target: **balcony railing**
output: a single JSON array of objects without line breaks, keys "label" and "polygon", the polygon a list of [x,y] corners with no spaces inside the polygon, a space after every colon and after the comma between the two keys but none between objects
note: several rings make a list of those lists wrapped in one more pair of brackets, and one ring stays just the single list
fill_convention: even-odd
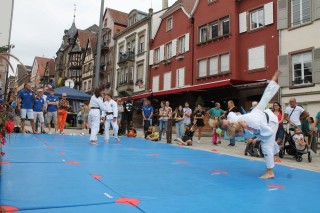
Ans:
[{"label": "balcony railing", "polygon": [[119,57],[119,61],[118,64],[124,63],[128,61],[130,61],[134,62],[135,60],[135,53],[132,51],[128,51],[124,53],[120,53]]}]

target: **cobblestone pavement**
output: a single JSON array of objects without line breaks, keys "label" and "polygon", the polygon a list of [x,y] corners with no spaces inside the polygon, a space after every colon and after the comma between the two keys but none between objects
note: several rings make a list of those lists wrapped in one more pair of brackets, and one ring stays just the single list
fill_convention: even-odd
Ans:
[{"label": "cobblestone pavement", "polygon": [[[222,143],[215,147],[211,142],[211,137],[203,137],[199,143],[195,142],[198,140],[194,140],[193,146],[185,147],[186,148],[194,149],[212,152],[238,157],[254,160],[260,161],[264,161],[263,158],[259,158],[255,157],[247,156],[244,155],[245,145],[247,145],[243,142],[237,142],[235,147],[228,147],[229,142],[225,140],[222,141]],[[320,172],[320,150],[319,148],[317,154],[312,152],[312,156],[313,158],[311,163],[308,162],[307,154],[303,156],[303,162],[296,162],[293,156],[285,155],[283,159],[279,159],[279,157],[276,157],[282,162],[277,162],[276,164],[282,165],[309,170],[313,171]],[[66,129],[65,132],[66,135],[79,135],[83,132],[85,136],[89,136],[89,130],[84,130],[86,131],[75,129]],[[138,129],[137,131],[138,133],[137,137],[144,138],[143,131]],[[165,143],[165,138],[160,142]],[[172,145],[177,146],[174,141]],[[174,140],[175,135],[171,136]],[[27,129],[32,130],[28,126]]]}]

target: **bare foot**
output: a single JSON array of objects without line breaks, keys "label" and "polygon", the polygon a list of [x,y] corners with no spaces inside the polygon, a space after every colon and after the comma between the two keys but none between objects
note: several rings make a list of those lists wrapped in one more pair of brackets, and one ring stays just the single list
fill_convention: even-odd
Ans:
[{"label": "bare foot", "polygon": [[93,145],[97,145],[98,144],[97,141],[91,141],[90,144]]},{"label": "bare foot", "polygon": [[105,139],[105,142],[108,143],[109,141],[109,139]]},{"label": "bare foot", "polygon": [[275,177],[274,173],[272,169],[268,169],[264,175],[260,176],[260,179],[271,179]]},{"label": "bare foot", "polygon": [[120,139],[118,138],[115,139],[117,140],[115,141],[120,142]]}]

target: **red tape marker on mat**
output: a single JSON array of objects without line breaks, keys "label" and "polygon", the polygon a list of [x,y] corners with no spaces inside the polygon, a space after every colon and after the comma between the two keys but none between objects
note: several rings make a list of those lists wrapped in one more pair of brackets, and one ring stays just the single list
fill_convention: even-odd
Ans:
[{"label": "red tape marker on mat", "polygon": [[229,173],[227,171],[219,170],[213,170],[212,173],[217,174],[224,174],[225,175]]},{"label": "red tape marker on mat", "polygon": [[281,189],[285,188],[285,186],[274,184],[268,184],[268,187],[274,189]]},{"label": "red tape marker on mat", "polygon": [[61,155],[62,155],[66,154],[63,152],[58,153]]},{"label": "red tape marker on mat", "polygon": [[2,161],[0,161],[0,165],[5,165],[10,164],[10,162]]},{"label": "red tape marker on mat", "polygon": [[218,150],[214,149],[210,150],[213,152],[218,152]]},{"label": "red tape marker on mat", "polygon": [[120,198],[114,202],[118,203],[116,204],[127,204],[137,207],[140,202],[140,200],[132,198]]},{"label": "red tape marker on mat", "polygon": [[275,161],[275,162],[279,163],[283,162],[281,160],[277,158]]},{"label": "red tape marker on mat", "polygon": [[184,160],[176,160],[176,163],[187,164],[188,164],[188,162]]},{"label": "red tape marker on mat", "polygon": [[2,212],[6,212],[4,213],[9,212],[15,212],[19,211],[19,209],[15,207],[9,206],[0,206],[1,213]]},{"label": "red tape marker on mat", "polygon": [[102,178],[102,176],[98,175],[91,174],[93,175],[91,175],[94,179],[98,180]]},{"label": "red tape marker on mat", "polygon": [[74,161],[66,161],[66,165],[67,164],[77,165],[81,163],[80,162]]}]

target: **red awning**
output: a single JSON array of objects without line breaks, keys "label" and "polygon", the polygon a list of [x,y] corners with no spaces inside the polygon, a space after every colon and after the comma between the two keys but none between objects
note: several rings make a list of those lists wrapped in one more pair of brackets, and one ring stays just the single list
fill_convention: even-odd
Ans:
[{"label": "red awning", "polygon": [[[143,93],[145,94],[140,94],[131,96],[132,100],[140,99],[145,98],[147,98],[151,96],[151,93]],[[128,97],[122,97],[121,99],[124,101],[128,100]]]}]

